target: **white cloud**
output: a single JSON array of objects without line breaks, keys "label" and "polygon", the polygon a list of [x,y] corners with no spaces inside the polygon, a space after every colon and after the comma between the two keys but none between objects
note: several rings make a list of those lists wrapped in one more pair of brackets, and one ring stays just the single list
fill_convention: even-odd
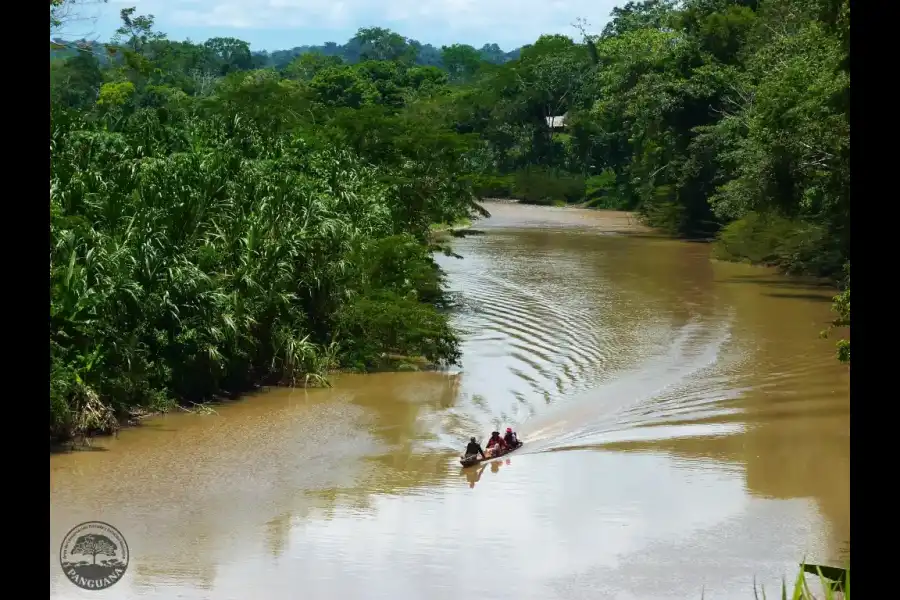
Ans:
[{"label": "white cloud", "polygon": [[130,0],[127,4],[137,5],[139,13],[155,15],[158,25],[185,28],[228,28],[238,30],[281,30],[295,28],[330,30],[354,29],[365,26],[386,26],[404,35],[425,41],[444,41],[448,38],[457,38],[530,42],[543,33],[565,33],[573,36],[577,33],[570,25],[579,17],[587,18],[598,30],[607,19],[610,11],[620,0],[574,0],[567,2],[556,0],[376,0],[210,0]]}]

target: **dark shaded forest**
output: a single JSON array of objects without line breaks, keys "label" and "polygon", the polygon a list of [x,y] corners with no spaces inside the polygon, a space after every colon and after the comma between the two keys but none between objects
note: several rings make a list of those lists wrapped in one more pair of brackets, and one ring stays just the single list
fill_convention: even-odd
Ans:
[{"label": "dark shaded forest", "polygon": [[[329,370],[397,368],[397,357],[437,364],[455,361],[460,355],[432,252],[441,249],[429,232],[435,223],[454,224],[483,213],[478,198],[509,197],[532,203],[637,210],[648,224],[679,237],[714,240],[717,257],[776,266],[785,272],[829,277],[844,284],[837,325],[849,325],[850,200],[849,143],[849,5],[846,0],[704,0],[631,2],[615,10],[601,34],[549,35],[508,54],[495,45],[434,47],[381,28],[363,28],[347,43],[255,54],[241,39],[215,38],[199,43],[173,41],[156,29],[153,17],[125,8],[116,37],[104,44],[53,39],[71,0],[50,0],[51,183],[51,438],[114,428],[122,417],[241,392],[263,383],[324,384]],[[840,354],[849,363],[849,341]]]}]

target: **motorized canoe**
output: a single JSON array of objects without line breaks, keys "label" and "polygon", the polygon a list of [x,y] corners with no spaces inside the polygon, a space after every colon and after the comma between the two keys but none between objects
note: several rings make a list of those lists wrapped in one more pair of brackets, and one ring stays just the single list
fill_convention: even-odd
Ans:
[{"label": "motorized canoe", "polygon": [[493,456],[485,458],[480,458],[477,456],[460,457],[460,462],[463,467],[473,466],[473,465],[503,457],[516,450],[524,444],[519,440],[515,446]]}]

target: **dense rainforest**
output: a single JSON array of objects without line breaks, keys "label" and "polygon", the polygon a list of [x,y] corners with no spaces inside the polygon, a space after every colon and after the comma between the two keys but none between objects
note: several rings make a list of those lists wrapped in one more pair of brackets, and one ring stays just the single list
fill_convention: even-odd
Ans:
[{"label": "dense rainforest", "polygon": [[[267,382],[320,382],[332,368],[370,370],[413,358],[436,364],[458,359],[458,340],[449,325],[440,272],[433,261],[435,224],[455,224],[483,213],[478,197],[513,197],[526,202],[637,210],[650,225],[685,238],[715,239],[718,257],[779,266],[785,272],[831,277],[844,283],[836,326],[849,325],[849,6],[846,0],[703,0],[630,2],[615,11],[599,36],[581,24],[575,38],[551,34],[513,52],[457,44],[438,50],[382,28],[362,28],[350,42],[259,54],[238,38],[214,38],[202,43],[172,41],[156,29],[153,17],[122,9],[120,29],[110,43],[69,42],[53,37],[73,0],[50,0],[51,438],[111,428],[125,414],[206,400]],[[849,361],[849,342],[842,342],[841,357]]]}]

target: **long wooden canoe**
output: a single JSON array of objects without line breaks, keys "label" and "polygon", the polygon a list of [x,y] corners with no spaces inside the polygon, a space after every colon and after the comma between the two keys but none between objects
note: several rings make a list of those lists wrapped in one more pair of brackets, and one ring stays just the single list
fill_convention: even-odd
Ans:
[{"label": "long wooden canoe", "polygon": [[519,440],[516,446],[494,456],[486,458],[480,458],[476,455],[467,457],[460,457],[460,462],[463,467],[472,466],[479,463],[500,458],[518,449],[524,444]]}]

